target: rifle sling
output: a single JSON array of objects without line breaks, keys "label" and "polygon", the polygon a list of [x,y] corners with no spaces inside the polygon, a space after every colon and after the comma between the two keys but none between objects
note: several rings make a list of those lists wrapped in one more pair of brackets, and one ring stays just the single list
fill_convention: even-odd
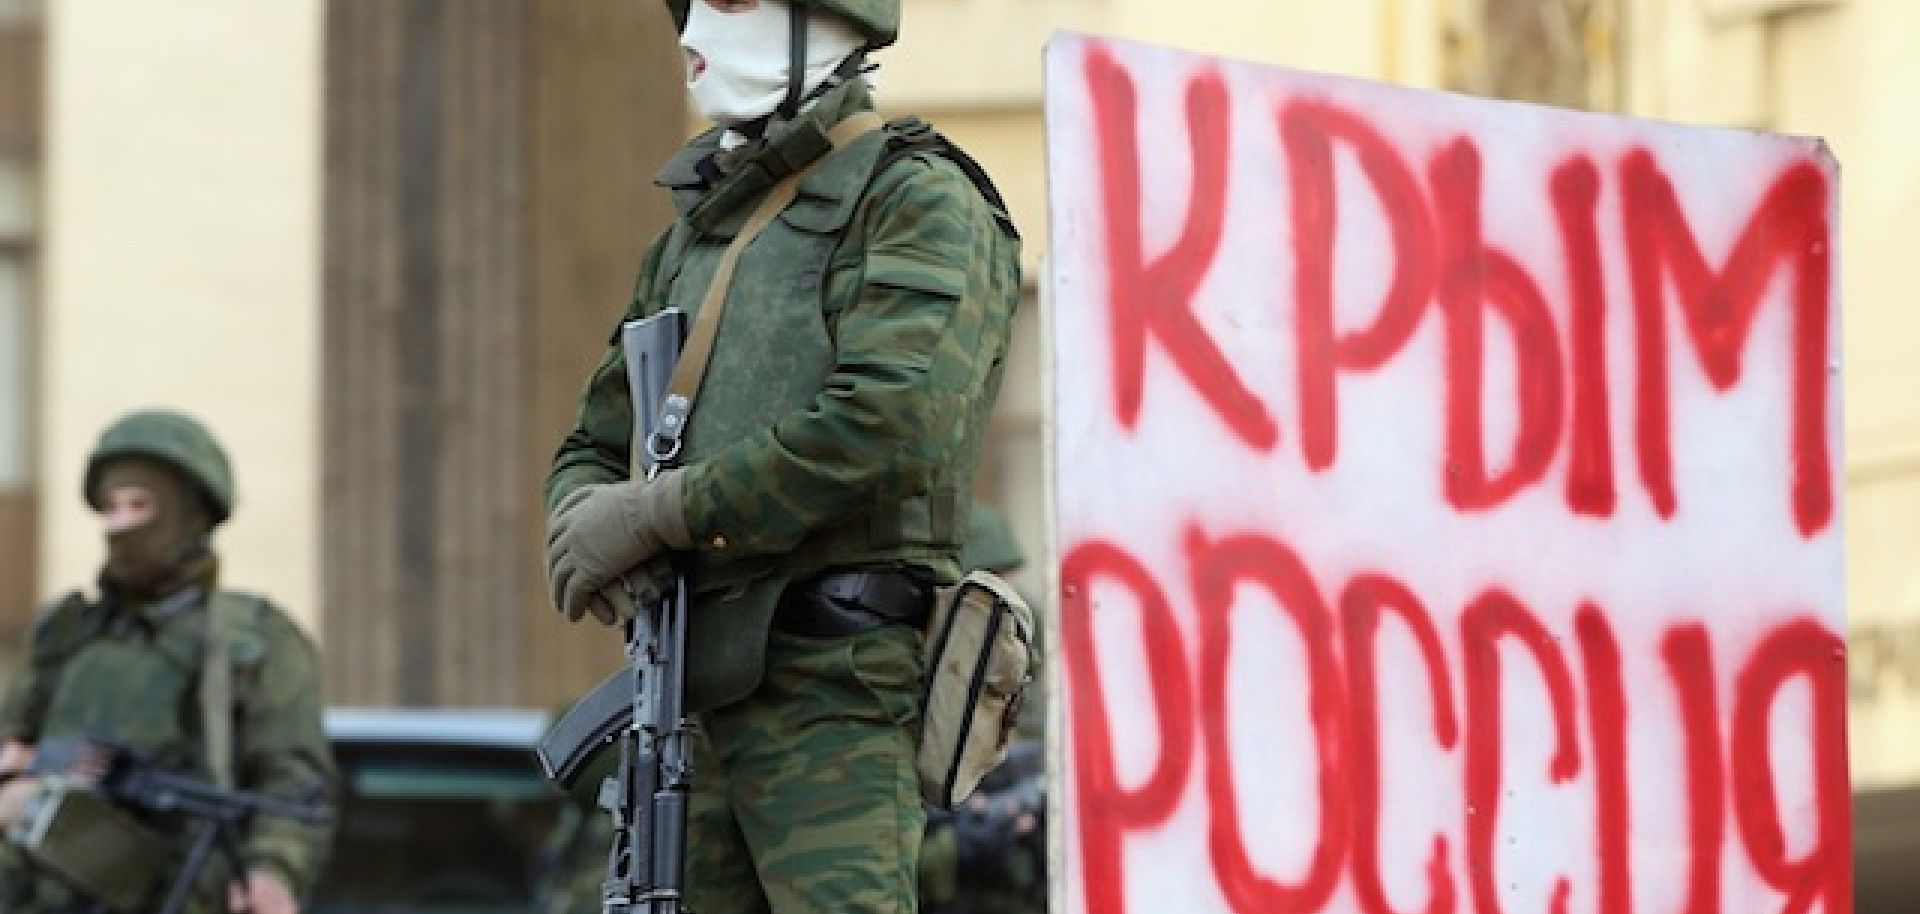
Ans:
[{"label": "rifle sling", "polygon": [[677,443],[684,434],[714,348],[721,318],[739,258],[755,238],[796,198],[801,181],[837,149],[886,126],[879,114],[868,111],[853,114],[837,123],[827,134],[828,148],[818,159],[796,170],[771,188],[724,251],[669,381],[659,421],[661,437]]},{"label": "rifle sling", "polygon": [[216,591],[207,598],[205,645],[199,688],[199,700],[205,758],[213,783],[224,790],[234,787],[232,745],[232,673],[229,641],[231,601]]}]

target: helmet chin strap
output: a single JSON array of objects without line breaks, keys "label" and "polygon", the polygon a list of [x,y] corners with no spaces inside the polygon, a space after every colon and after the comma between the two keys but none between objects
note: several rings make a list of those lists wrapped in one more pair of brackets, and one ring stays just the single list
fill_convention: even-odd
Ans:
[{"label": "helmet chin strap", "polygon": [[805,71],[807,56],[807,31],[809,18],[805,4],[800,2],[789,2],[789,50],[788,83],[786,96],[777,111],[782,120],[791,120],[798,114],[805,91]]}]

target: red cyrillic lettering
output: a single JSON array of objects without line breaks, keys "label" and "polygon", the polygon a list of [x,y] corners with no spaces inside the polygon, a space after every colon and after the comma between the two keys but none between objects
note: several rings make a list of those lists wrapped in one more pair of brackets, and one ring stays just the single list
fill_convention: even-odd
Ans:
[{"label": "red cyrillic lettering", "polygon": [[1783,264],[1794,270],[1791,452],[1793,465],[1791,500],[1796,523],[1807,538],[1826,528],[1832,517],[1832,474],[1827,443],[1827,402],[1831,253],[1827,179],[1810,163],[1789,167],[1774,181],[1740,235],[1721,270],[1714,271],[1700,250],[1672,185],[1648,151],[1636,149],[1622,163],[1625,234],[1636,314],[1639,371],[1637,390],[1638,451],[1641,475],[1659,515],[1669,518],[1677,508],[1671,467],[1668,365],[1663,277],[1670,275],[1693,347],[1712,385],[1723,392],[1740,380],[1742,349],[1772,274]]},{"label": "red cyrillic lettering", "polygon": [[1690,856],[1687,902],[1681,914],[1719,914],[1722,858],[1725,824],[1725,774],[1721,752],[1721,721],[1715,689],[1715,669],[1709,634],[1704,626],[1694,624],[1673,629],[1663,638],[1662,653],[1679,704],[1686,759]]},{"label": "red cyrillic lettering", "polygon": [[[1731,738],[1735,819],[1756,869],[1769,884],[1788,895],[1781,914],[1800,914],[1822,900],[1824,914],[1852,913],[1850,790],[1846,752],[1847,687],[1843,641],[1818,623],[1808,620],[1787,624],[1764,640],[1742,671],[1736,689]],[[1814,810],[1818,820],[1815,844],[1801,859],[1788,860],[1772,769],[1771,713],[1780,690],[1794,677],[1806,677],[1812,692],[1812,733]]]},{"label": "red cyrillic lettering", "polygon": [[1561,229],[1571,293],[1572,415],[1566,501],[1571,512],[1596,517],[1610,517],[1615,507],[1608,383],[1605,354],[1605,295],[1596,217],[1600,175],[1591,160],[1582,155],[1557,167],[1551,181],[1551,195]]},{"label": "red cyrillic lettering", "polygon": [[[1497,590],[1488,592],[1471,603],[1461,617],[1466,691],[1466,825],[1470,879],[1475,914],[1501,914],[1495,870],[1494,849],[1502,785],[1502,748],[1500,638],[1511,637],[1533,654],[1546,684],[1556,730],[1556,748],[1548,772],[1554,783],[1569,781],[1579,773],[1579,754],[1574,721],[1574,697],[1571,675],[1553,639],[1537,619],[1508,594]],[[1557,914],[1563,910],[1568,896],[1564,877],[1556,887],[1551,909]]]},{"label": "red cyrillic lettering", "polygon": [[[1200,719],[1204,745],[1210,844],[1215,873],[1231,906],[1241,914],[1277,911],[1315,911],[1325,904],[1336,887],[1348,840],[1349,816],[1341,767],[1343,714],[1339,674],[1333,654],[1331,617],[1303,564],[1285,545],[1257,536],[1235,536],[1209,543],[1199,531],[1189,531],[1187,549],[1193,568],[1195,598],[1201,621]],[[1319,841],[1304,876],[1293,886],[1256,872],[1242,838],[1227,731],[1229,721],[1227,687],[1234,588],[1239,582],[1257,583],[1275,596],[1299,630],[1306,653],[1310,712],[1317,738],[1320,809]]]},{"label": "red cyrillic lettering", "polygon": [[1100,143],[1102,193],[1105,203],[1113,366],[1118,420],[1129,430],[1137,422],[1143,399],[1147,335],[1155,334],[1173,361],[1236,435],[1255,449],[1268,450],[1278,442],[1278,427],[1261,402],[1247,389],[1193,314],[1194,298],[1220,247],[1225,216],[1230,144],[1230,111],[1226,85],[1218,73],[1206,72],[1195,77],[1187,88],[1187,137],[1192,156],[1192,185],[1186,222],[1174,247],[1148,263],[1143,253],[1137,99],[1131,76],[1109,52],[1096,47],[1088,51],[1085,67]]},{"label": "red cyrillic lettering", "polygon": [[[1333,465],[1339,443],[1335,375],[1339,369],[1368,370],[1379,367],[1410,339],[1431,296],[1436,257],[1429,211],[1411,169],[1379,134],[1361,118],[1321,102],[1294,102],[1281,113],[1281,131],[1289,164],[1296,265],[1295,284],[1296,337],[1303,446],[1308,466],[1318,471]],[[1333,322],[1333,267],[1338,208],[1332,152],[1336,139],[1353,148],[1385,211],[1394,249],[1393,281],[1372,326],[1335,337]]]},{"label": "red cyrillic lettering", "polygon": [[[1438,290],[1447,328],[1447,453],[1444,488],[1454,507],[1466,512],[1494,507],[1543,475],[1557,445],[1564,405],[1560,348],[1553,323],[1537,285],[1512,256],[1484,245],[1480,228],[1481,164],[1478,151],[1464,138],[1443,149],[1430,166],[1444,255]],[[1511,465],[1497,477],[1489,472],[1484,452],[1483,407],[1484,305],[1491,305],[1511,328],[1515,350],[1518,423]]]},{"label": "red cyrillic lettering", "polygon": [[[1396,613],[1412,633],[1426,666],[1436,742],[1451,750],[1459,739],[1447,666],[1437,631],[1424,606],[1399,582],[1378,574],[1362,574],[1349,583],[1340,601],[1344,651],[1347,667],[1351,761],[1348,770],[1354,800],[1353,871],[1357,899],[1366,914],[1396,914],[1387,900],[1380,872],[1380,770],[1378,702],[1375,678],[1375,639],[1382,609]],[[1448,867],[1446,836],[1435,834],[1427,870],[1431,888],[1424,914],[1451,914],[1455,908],[1454,887]]]},{"label": "red cyrillic lettering", "polygon": [[1626,761],[1626,707],[1619,646],[1603,613],[1593,604],[1583,604],[1576,613],[1575,626],[1582,653],[1589,698],[1589,718],[1594,757],[1596,816],[1596,841],[1599,857],[1599,910],[1612,914],[1632,914],[1629,841],[1630,815]]},{"label": "red cyrillic lettering", "polygon": [[[1180,633],[1165,596],[1147,570],[1121,548],[1100,541],[1079,544],[1062,562],[1061,628],[1070,702],[1072,745],[1083,883],[1088,910],[1125,914],[1122,839],[1129,829],[1159,824],[1172,814],[1186,782],[1193,752],[1190,674]],[[1114,759],[1107,707],[1101,687],[1092,629],[1091,585],[1102,578],[1125,586],[1139,602],[1141,631],[1152,684],[1161,753],[1146,783],[1132,790],[1121,785]]]}]

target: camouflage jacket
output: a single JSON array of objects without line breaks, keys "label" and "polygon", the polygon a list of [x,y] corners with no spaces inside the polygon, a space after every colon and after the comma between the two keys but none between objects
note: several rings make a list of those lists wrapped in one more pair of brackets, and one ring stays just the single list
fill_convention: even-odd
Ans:
[{"label": "camouflage jacket", "polygon": [[[49,740],[80,737],[104,739],[147,752],[161,768],[208,780],[210,770],[200,738],[202,712],[198,697],[209,602],[196,587],[130,614],[71,594],[41,613],[31,632],[26,660],[0,702],[0,740],[37,744]],[[295,800],[330,799],[337,781],[331,752],[322,729],[317,654],[308,637],[280,610],[259,597],[227,592],[218,597],[230,610],[227,638],[233,673],[232,769],[236,788]],[[246,867],[277,870],[299,896],[310,893],[329,846],[332,829],[256,815],[245,830],[238,850]],[[7,847],[0,857],[0,901],[13,901],[8,892],[29,894],[20,911],[59,910],[68,892],[48,878],[25,875],[27,866]],[[202,882],[203,894],[194,910],[224,910],[224,898],[213,897],[225,880],[224,861],[215,860]]]},{"label": "camouflage jacket", "polygon": [[[688,558],[696,597],[689,636],[688,703],[694,711],[723,704],[751,690],[760,676],[769,617],[784,585],[831,566],[904,567],[941,582],[957,579],[972,478],[984,423],[997,393],[1019,287],[1018,240],[1007,220],[951,158],[912,144],[932,131],[896,124],[835,149],[800,183],[799,195],[742,255],[686,442],[684,509],[697,548]],[[864,85],[855,81],[832,90],[795,122],[775,127],[760,150],[722,156],[739,160],[721,173],[717,130],[695,140],[665,166],[657,180],[672,192],[680,217],[648,250],[625,317],[644,316],[669,305],[696,314],[725,247],[777,177],[808,162],[790,162],[801,141],[872,105]],[[613,345],[596,367],[581,400],[577,423],[558,450],[546,488],[549,507],[580,485],[628,478],[631,414],[622,353]]]}]

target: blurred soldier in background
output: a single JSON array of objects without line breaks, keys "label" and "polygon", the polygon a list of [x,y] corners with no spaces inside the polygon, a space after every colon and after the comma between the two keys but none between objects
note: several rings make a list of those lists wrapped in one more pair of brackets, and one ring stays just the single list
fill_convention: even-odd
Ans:
[{"label": "blurred soldier in background", "polygon": [[[151,411],[130,414],[106,429],[86,464],[82,494],[101,519],[108,549],[95,600],[71,592],[41,612],[29,636],[24,665],[0,701],[0,824],[10,840],[0,844],[0,910],[13,914],[73,914],[95,911],[106,885],[81,885],[68,873],[57,874],[21,847],[41,838],[23,833],[61,791],[101,772],[78,769],[47,771],[34,765],[37,754],[79,741],[98,741],[133,751],[165,772],[306,804],[325,799],[334,781],[331,755],[322,728],[316,652],[311,642],[283,612],[261,597],[220,589],[211,532],[231,515],[235,483],[226,455],[201,424],[177,412]],[[231,853],[215,854],[186,910],[199,914],[223,911],[293,914],[319,872],[331,829],[257,814],[241,829]],[[194,823],[179,817],[134,817],[160,835],[151,874],[131,874],[132,854],[102,869],[116,892],[136,878],[164,893],[181,864]],[[79,858],[101,857],[80,836]],[[73,853],[74,847],[48,847],[46,853]],[[158,910],[160,896],[136,909]]]},{"label": "blurred soldier in background", "polygon": [[[667,163],[657,180],[671,191],[679,217],[646,253],[627,319],[677,306],[699,320],[723,262],[734,267],[717,333],[676,467],[650,481],[630,478],[632,415],[622,351],[612,346],[595,371],[549,477],[548,577],[555,605],[574,620],[590,612],[610,624],[633,613],[621,577],[648,577],[670,551],[693,587],[686,661],[686,709],[695,716],[686,869],[686,906],[710,914],[894,914],[916,910],[916,875],[924,822],[915,763],[923,685],[922,632],[936,586],[956,582],[978,448],[998,390],[1019,286],[1018,241],[1003,205],[976,164],[921,122],[881,122],[865,79],[866,53],[896,40],[899,0],[666,0],[680,33],[693,106],[716,125]],[[763,228],[734,260],[729,247],[750,225]],[[780,210],[766,222],[748,219],[765,204]]]},{"label": "blurred soldier in background", "polygon": [[[1044,703],[1033,700],[1019,719],[1017,737],[1004,764],[987,776],[967,802],[957,809],[931,811],[920,869],[922,914],[1044,914],[1047,904],[1045,803]],[[1006,577],[1025,565],[1025,557],[1004,514],[991,506],[975,504],[963,558],[966,567],[989,569]]]}]

